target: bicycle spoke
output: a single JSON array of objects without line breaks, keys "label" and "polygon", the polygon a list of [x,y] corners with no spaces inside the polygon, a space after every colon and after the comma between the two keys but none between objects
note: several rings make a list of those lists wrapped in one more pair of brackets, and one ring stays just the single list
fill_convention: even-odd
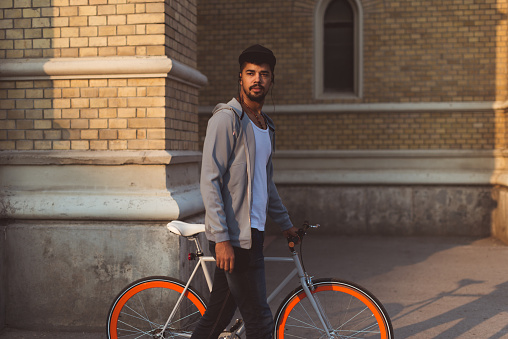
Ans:
[{"label": "bicycle spoke", "polygon": [[317,327],[314,321],[307,310],[307,308],[302,305],[302,307],[301,307],[305,313],[308,319],[312,322],[312,326],[315,328],[317,328]]},{"label": "bicycle spoke", "polygon": [[[122,321],[119,321],[119,323],[121,323],[136,330],[136,331],[131,330],[122,328],[118,328],[118,331],[132,332],[135,333],[141,333],[141,335],[150,335],[150,332],[148,332],[133,326]],[[128,335],[122,335],[124,336],[118,336],[120,337],[124,337]],[[136,338],[140,338],[141,336],[136,337]]]},{"label": "bicycle spoke", "polygon": [[[356,330],[354,331],[354,335],[356,335],[360,333],[378,334],[380,334],[380,331],[378,330],[373,331],[369,330],[371,329],[378,326],[377,323],[374,323],[369,326],[358,330]],[[351,330],[347,331],[344,332],[351,332]],[[341,332],[343,331],[339,330],[337,331]],[[348,336],[347,338],[349,338]]]},{"label": "bicycle spoke", "polygon": [[295,320],[299,322],[306,323],[309,327],[317,329],[319,329],[312,318],[307,310],[307,308],[301,302],[299,305],[300,306],[299,309],[296,311],[301,314],[302,312],[299,310],[300,309],[305,313],[305,318],[309,320],[310,320],[311,323],[307,323],[302,320],[303,319],[298,319],[294,317],[291,317]]},{"label": "bicycle spoke", "polygon": [[[152,327],[150,331],[145,331],[120,320],[118,322],[123,324],[136,330],[135,331],[124,328],[119,328],[118,331],[124,332],[141,333],[141,335],[135,338],[139,338],[144,335],[153,336],[155,330],[162,329],[163,325],[156,324],[156,328]],[[193,331],[180,331],[179,333],[175,333],[172,331],[168,334],[172,335],[168,338],[190,337]],[[135,317],[129,314],[123,314],[125,315],[139,319],[146,320],[143,318]],[[118,337],[124,337],[131,336],[134,334],[129,334]],[[192,314],[183,318],[181,319],[189,318]],[[193,314],[199,314],[199,312],[194,312]],[[149,323],[153,325],[155,323],[151,322]],[[179,321],[178,319],[175,323]],[[193,322],[196,323],[197,321]],[[167,329],[170,330],[170,328]]]},{"label": "bicycle spoke", "polygon": [[346,325],[347,325],[351,322],[352,322],[365,311],[369,309],[366,306],[364,309],[359,312],[347,321],[345,322],[336,329],[339,329],[345,326]]},{"label": "bicycle spoke", "polygon": [[299,336],[292,334],[286,334],[286,337],[296,338],[303,339],[307,339],[309,338]]},{"label": "bicycle spoke", "polygon": [[[127,305],[124,307],[126,307],[137,315],[139,316],[137,316],[133,315],[126,312],[122,312],[121,314],[126,316],[129,317],[136,319],[145,321],[151,325],[154,324],[148,318],[143,316]],[[156,324],[158,328],[159,326],[160,328],[160,324]]]},{"label": "bicycle spoke", "polygon": [[290,325],[288,326],[295,327],[311,329],[315,329],[319,331],[324,332],[324,330],[312,324],[310,324],[299,319],[298,319],[291,317],[289,318],[293,320],[308,326],[306,326]]},{"label": "bicycle spoke", "polygon": [[153,329],[153,328],[147,313],[146,312],[145,308],[144,307],[144,303],[143,303],[139,294],[136,294],[136,296],[140,305],[141,305],[141,307],[145,314],[145,317],[144,320],[145,318],[150,325],[152,331]]}]

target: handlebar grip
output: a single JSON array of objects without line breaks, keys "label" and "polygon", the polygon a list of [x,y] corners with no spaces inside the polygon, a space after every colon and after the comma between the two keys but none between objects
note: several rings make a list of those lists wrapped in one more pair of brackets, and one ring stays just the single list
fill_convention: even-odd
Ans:
[{"label": "handlebar grip", "polygon": [[287,238],[288,244],[288,246],[292,248],[296,245],[295,244],[299,243],[300,239],[301,241],[300,237],[296,236],[290,236]]},{"label": "handlebar grip", "polygon": [[298,229],[297,234],[297,236],[290,236],[287,238],[288,244],[289,247],[292,248],[297,244],[301,242],[306,234],[305,230],[303,229]]}]

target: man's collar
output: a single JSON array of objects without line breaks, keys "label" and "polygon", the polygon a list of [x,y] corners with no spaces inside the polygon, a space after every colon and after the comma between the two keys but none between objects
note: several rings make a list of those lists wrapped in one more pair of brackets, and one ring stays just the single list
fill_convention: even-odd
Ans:
[{"label": "man's collar", "polygon": [[[243,114],[244,114],[242,107],[240,103],[236,98],[232,98],[228,103],[229,106],[231,106],[240,118],[243,118]],[[275,126],[271,118],[263,112],[262,112],[266,119],[268,126],[271,130],[275,130]]]}]

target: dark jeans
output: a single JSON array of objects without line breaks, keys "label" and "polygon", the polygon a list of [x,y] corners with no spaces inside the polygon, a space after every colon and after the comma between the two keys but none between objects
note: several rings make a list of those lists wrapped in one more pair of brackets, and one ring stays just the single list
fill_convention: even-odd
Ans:
[{"label": "dark jeans", "polygon": [[[216,339],[229,323],[238,307],[245,324],[247,339],[271,339],[274,325],[271,311],[266,300],[266,288],[263,249],[264,233],[252,228],[252,247],[248,250],[234,247],[235,257],[235,264],[233,273],[228,273],[221,269],[215,267],[213,286],[208,307],[204,315],[200,320],[197,327],[193,333],[191,339]],[[215,243],[210,242],[210,250],[215,258]]]}]

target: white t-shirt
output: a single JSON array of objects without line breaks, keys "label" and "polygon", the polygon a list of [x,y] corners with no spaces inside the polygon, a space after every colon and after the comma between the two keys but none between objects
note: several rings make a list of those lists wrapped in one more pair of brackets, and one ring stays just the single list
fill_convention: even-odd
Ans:
[{"label": "white t-shirt", "polygon": [[255,164],[253,182],[253,197],[251,215],[251,227],[263,231],[265,228],[268,197],[267,186],[267,165],[271,152],[271,143],[268,128],[265,130],[259,128],[251,121],[254,132],[256,149]]}]

